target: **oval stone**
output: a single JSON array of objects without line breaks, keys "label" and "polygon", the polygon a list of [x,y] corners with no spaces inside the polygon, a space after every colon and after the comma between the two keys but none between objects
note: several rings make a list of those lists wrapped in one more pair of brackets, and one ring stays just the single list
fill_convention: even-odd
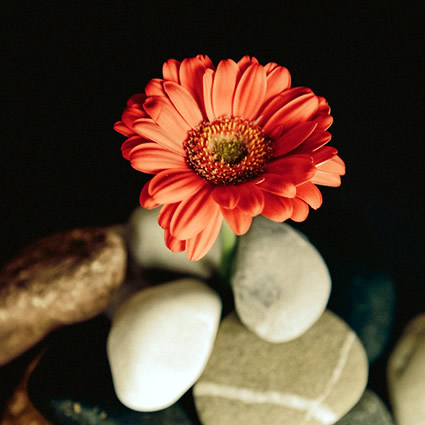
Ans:
[{"label": "oval stone", "polygon": [[194,279],[184,279],[144,289],[123,303],[114,316],[111,330],[108,337],[107,350],[116,394],[123,404],[135,410],[148,412],[166,408],[178,400],[197,380],[205,367],[213,346],[221,314],[221,301],[217,294],[202,282]]},{"label": "oval stone", "polygon": [[325,308],[330,295],[331,281],[327,267],[319,253],[306,237],[285,223],[276,223],[260,216],[255,218],[250,230],[240,239],[235,261],[235,270],[232,280],[236,311],[242,322],[251,330],[266,341],[276,343],[289,341],[300,336],[319,319]]},{"label": "oval stone", "polygon": [[268,343],[251,332],[242,324],[234,313],[225,318],[220,327],[211,357],[201,377],[194,387],[194,397],[197,410],[203,425],[261,425],[301,424],[306,425],[333,424],[352,408],[361,397],[367,382],[368,368],[366,353],[354,332],[341,320],[331,312],[326,311],[313,327],[296,340],[279,344]]}]

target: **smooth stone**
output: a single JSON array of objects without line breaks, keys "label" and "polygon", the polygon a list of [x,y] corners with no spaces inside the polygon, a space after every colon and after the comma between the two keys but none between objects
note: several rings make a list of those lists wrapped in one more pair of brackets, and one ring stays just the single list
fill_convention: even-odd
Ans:
[{"label": "smooth stone", "polygon": [[306,237],[285,223],[276,223],[260,216],[255,218],[249,232],[240,238],[235,260],[235,270],[231,282],[235,300],[235,309],[242,322],[251,330],[268,342],[279,343],[292,340],[303,334],[319,319],[326,307],[331,289],[331,279],[326,265],[319,253]]},{"label": "smooth stone", "polygon": [[110,322],[105,316],[101,315],[87,322],[62,328],[48,337],[48,348],[30,378],[28,386],[28,392],[35,407],[47,418],[56,425],[127,425],[145,424],[154,425],[198,425],[192,399],[186,394],[181,401],[166,409],[157,412],[147,413],[137,412],[126,407],[118,399],[114,390],[111,373],[106,352],[106,341],[110,328]]},{"label": "smooth stone", "polygon": [[39,360],[40,356],[39,356],[31,362],[26,369],[23,377],[13,394],[7,402],[3,414],[2,418],[0,418],[0,425],[51,425],[53,424],[49,421],[35,408],[28,395],[27,386],[29,377]]},{"label": "smooth stone", "polygon": [[390,274],[383,269],[375,268],[357,263],[349,263],[330,261],[328,265],[331,272],[333,285],[328,308],[344,319],[347,323],[357,334],[365,347],[370,364],[376,361],[384,351],[390,339],[394,318],[396,299],[396,292],[395,283]]},{"label": "smooth stone", "polygon": [[201,377],[195,385],[193,391],[198,414],[203,425],[268,425],[295,424],[300,425],[333,424],[345,414],[357,403],[364,391],[367,382],[368,368],[366,353],[354,332],[340,319],[327,310],[314,325],[300,337],[292,341],[279,344],[268,343],[248,330],[233,313],[222,321],[210,359]]},{"label": "smooth stone", "polygon": [[140,411],[153,411],[163,409],[175,403],[197,380],[205,367],[213,346],[221,314],[221,301],[217,294],[201,281],[188,278],[144,289],[129,299],[119,308],[114,317],[112,327],[108,337],[107,348],[116,393],[121,402],[132,409]]},{"label": "smooth stone", "polygon": [[409,323],[404,330],[391,355],[388,364],[388,384],[390,397],[395,418],[399,425],[425,425],[425,313],[418,316]]},{"label": "smooth stone", "polygon": [[7,264],[0,272],[0,365],[13,359],[38,342],[53,329],[65,324],[69,324],[88,319],[102,312],[124,279],[127,255],[123,239],[116,233],[103,228],[85,228],[52,235],[33,243]]},{"label": "smooth stone", "polygon": [[221,237],[219,236],[217,240],[207,255],[198,261],[194,262],[188,259],[185,252],[174,253],[167,248],[164,241],[164,230],[159,226],[158,221],[159,208],[150,210],[140,207],[134,210],[129,219],[126,233],[130,257],[140,266],[147,268],[162,269],[169,270],[196,277],[207,279],[217,272],[221,262]]},{"label": "smooth stone", "polygon": [[390,414],[382,400],[372,391],[368,389],[364,393],[360,400],[343,418],[338,421],[335,425],[394,425],[394,422]]}]

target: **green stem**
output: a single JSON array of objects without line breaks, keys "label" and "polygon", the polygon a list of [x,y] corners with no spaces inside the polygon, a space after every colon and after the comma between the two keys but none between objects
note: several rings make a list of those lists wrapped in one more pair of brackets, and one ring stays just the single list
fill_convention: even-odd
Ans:
[{"label": "green stem", "polygon": [[221,231],[222,241],[222,256],[220,272],[220,276],[222,288],[228,288],[230,284],[230,280],[232,271],[233,259],[236,249],[237,237],[224,220]]}]

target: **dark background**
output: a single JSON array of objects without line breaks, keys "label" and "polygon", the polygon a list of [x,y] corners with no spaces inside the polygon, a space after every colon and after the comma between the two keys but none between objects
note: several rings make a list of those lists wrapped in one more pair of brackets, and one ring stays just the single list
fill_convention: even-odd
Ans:
[{"label": "dark background", "polygon": [[[37,1],[16,3],[2,11],[2,98],[1,179],[1,263],[5,262],[31,241],[52,232],[88,225],[105,225],[124,222],[137,204],[144,177],[121,158],[120,147],[125,138],[112,130],[114,122],[119,120],[126,101],[133,93],[142,92],[150,78],[161,77],[162,62],[170,58],[181,59],[201,53],[209,55],[215,64],[223,58],[238,59],[246,54],[256,56],[262,64],[273,61],[290,69],[294,86],[308,86],[328,100],[334,117],[332,146],[337,147],[348,168],[340,189],[323,189],[324,205],[299,226],[325,254],[330,247],[343,255],[390,268],[398,287],[398,300],[394,332],[390,349],[408,319],[425,309],[425,282],[423,278],[424,198],[423,157],[425,108],[424,7],[420,1],[328,2],[188,2],[119,2]],[[382,365],[378,372],[371,371],[377,389],[385,398],[385,386],[376,384],[384,375]]]}]

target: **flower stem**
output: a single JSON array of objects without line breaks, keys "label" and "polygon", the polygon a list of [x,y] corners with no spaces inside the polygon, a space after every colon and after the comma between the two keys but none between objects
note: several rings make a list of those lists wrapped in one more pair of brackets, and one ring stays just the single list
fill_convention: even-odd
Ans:
[{"label": "flower stem", "polygon": [[221,231],[222,257],[221,262],[220,275],[221,285],[223,289],[229,287],[232,270],[233,262],[233,258],[236,250],[237,242],[237,237],[224,220],[223,222]]}]

